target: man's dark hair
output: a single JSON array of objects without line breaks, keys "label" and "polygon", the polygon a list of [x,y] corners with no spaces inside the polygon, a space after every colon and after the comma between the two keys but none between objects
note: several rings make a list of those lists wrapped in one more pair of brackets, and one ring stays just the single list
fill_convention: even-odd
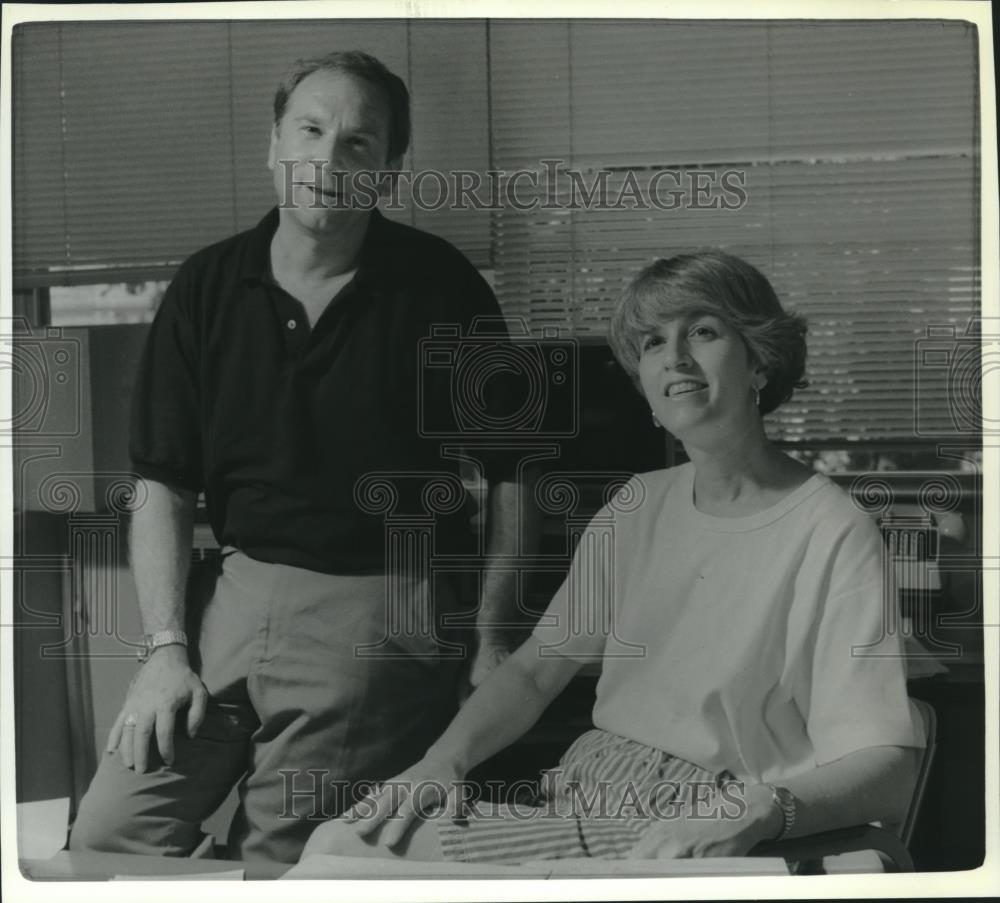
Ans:
[{"label": "man's dark hair", "polygon": [[389,160],[401,159],[409,146],[411,127],[409,94],[404,82],[375,57],[360,51],[333,52],[323,57],[297,60],[292,66],[278,88],[274,100],[274,124],[279,127],[292,92],[303,79],[317,71],[341,72],[363,80],[381,90],[388,105],[390,118],[389,125],[388,156]]}]

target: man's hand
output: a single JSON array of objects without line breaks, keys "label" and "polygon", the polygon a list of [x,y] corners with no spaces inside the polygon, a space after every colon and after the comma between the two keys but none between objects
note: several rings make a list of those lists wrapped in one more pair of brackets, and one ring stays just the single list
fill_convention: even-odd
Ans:
[{"label": "man's hand", "polygon": [[457,814],[463,802],[462,793],[464,788],[462,772],[448,761],[424,758],[396,777],[385,782],[341,816],[341,820],[354,825],[359,835],[368,836],[385,823],[385,828],[377,841],[390,849],[403,839],[413,821],[422,815],[443,807],[451,814]]},{"label": "man's hand", "polygon": [[758,785],[749,788],[741,804],[730,801],[723,803],[718,794],[703,807],[700,801],[694,803],[694,810],[680,817],[664,819],[649,827],[627,857],[631,859],[663,859],[743,856],[758,843],[775,835],[781,826],[781,815],[771,801],[769,792]]},{"label": "man's hand", "polygon": [[110,732],[106,749],[108,754],[120,749],[123,764],[141,774],[146,770],[151,739],[154,731],[160,756],[167,765],[173,764],[174,756],[174,734],[177,712],[187,707],[187,733],[193,738],[204,717],[208,696],[207,690],[188,664],[186,648],[178,644],[157,648],[140,670],[131,684],[123,707]]}]

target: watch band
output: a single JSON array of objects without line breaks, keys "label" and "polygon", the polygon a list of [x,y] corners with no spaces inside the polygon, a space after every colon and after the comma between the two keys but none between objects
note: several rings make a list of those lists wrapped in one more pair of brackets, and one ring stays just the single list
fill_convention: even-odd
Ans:
[{"label": "watch band", "polygon": [[795,823],[796,817],[796,804],[794,795],[787,788],[773,785],[767,784],[772,796],[772,801],[780,810],[783,820],[782,829],[772,840],[779,841],[784,840],[790,833]]},{"label": "watch band", "polygon": [[145,635],[143,648],[139,653],[139,662],[145,662],[155,649],[169,645],[188,645],[188,639],[185,631],[173,630],[164,630]]}]

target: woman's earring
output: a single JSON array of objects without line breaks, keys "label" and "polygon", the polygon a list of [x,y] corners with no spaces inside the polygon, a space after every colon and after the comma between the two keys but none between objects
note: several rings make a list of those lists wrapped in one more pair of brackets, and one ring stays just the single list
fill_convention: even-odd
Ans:
[{"label": "woman's earring", "polygon": [[661,428],[662,425],[655,413],[652,413],[652,422],[656,428]]},{"label": "woman's earring", "polygon": [[760,404],[760,390],[756,384],[752,385],[753,399],[755,408],[759,408]]}]

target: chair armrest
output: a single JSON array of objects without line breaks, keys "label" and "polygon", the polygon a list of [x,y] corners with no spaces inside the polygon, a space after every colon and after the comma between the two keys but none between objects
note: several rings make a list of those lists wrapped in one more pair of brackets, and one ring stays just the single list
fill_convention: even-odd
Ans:
[{"label": "chair armrest", "polygon": [[877,852],[886,863],[888,871],[914,871],[914,863],[902,841],[891,831],[871,825],[862,825],[832,830],[782,841],[769,841],[758,844],[748,852],[750,856],[782,857],[789,861],[818,860],[824,857],[859,851],[870,850]]}]

